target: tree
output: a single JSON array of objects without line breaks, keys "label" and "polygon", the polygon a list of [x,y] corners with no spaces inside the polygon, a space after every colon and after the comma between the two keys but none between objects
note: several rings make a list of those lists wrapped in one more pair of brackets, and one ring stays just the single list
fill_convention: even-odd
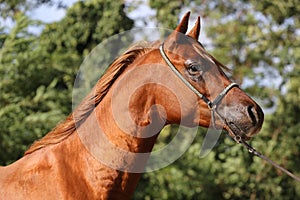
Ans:
[{"label": "tree", "polygon": [[[201,41],[212,53],[218,59],[232,69],[232,78],[239,81],[244,89],[258,100],[267,112],[263,130],[251,141],[252,145],[275,161],[299,175],[299,124],[297,120],[299,116],[299,33],[300,26],[299,21],[299,7],[295,1],[284,2],[267,0],[258,2],[234,1],[221,1],[207,2],[193,1],[184,3],[175,13],[179,13],[183,10],[196,10],[203,17],[207,27],[205,31],[207,36],[212,42]],[[159,171],[145,174],[142,179],[135,194],[135,199],[294,199],[299,197],[299,187],[295,181],[260,159],[251,155],[241,146],[234,144],[230,138],[224,136],[219,139],[219,145],[204,159],[197,158],[203,136],[198,137],[184,156],[171,165]],[[155,4],[154,8],[159,10],[158,14],[165,13],[164,19],[171,18],[172,13],[168,15],[168,2],[162,4]],[[202,130],[202,134],[206,133]]]},{"label": "tree", "polygon": [[58,7],[59,8],[65,8],[65,5],[61,2],[63,1],[44,0],[28,1],[30,0],[15,0],[11,1],[7,0],[0,0],[0,16],[5,19],[9,18],[13,18],[13,16],[19,12],[25,13],[26,12],[31,9],[36,8],[42,5],[54,5]]},{"label": "tree", "polygon": [[[214,56],[232,69],[232,78],[241,82],[241,87],[257,99],[267,112],[263,129],[259,135],[252,139],[251,144],[273,160],[299,175],[300,129],[299,119],[300,85],[299,79],[300,43],[299,35],[300,23],[299,18],[300,8],[296,0],[281,1],[277,0],[247,1],[240,0],[230,1],[165,1],[150,0],[150,6],[157,11],[157,19],[164,27],[172,29],[177,25],[179,14],[188,10],[201,15],[206,26],[205,32],[209,42],[201,41]],[[12,16],[16,23],[14,28],[8,32],[2,26],[0,40],[0,124],[1,128],[0,141],[0,164],[7,164],[19,158],[30,143],[45,134],[71,111],[71,93],[76,72],[83,59],[95,46],[106,38],[123,30],[129,30],[133,25],[133,21],[126,17],[123,4],[118,1],[110,2],[99,0],[97,1],[79,2],[69,9],[65,18],[60,21],[46,25],[41,35],[32,35],[27,28],[30,24],[36,26],[41,23],[28,19],[22,12],[13,12]],[[185,154],[171,165],[158,171],[144,174],[135,193],[134,199],[296,199],[300,197],[300,189],[297,183],[260,159],[251,155],[242,146],[235,144],[224,132],[213,152],[203,159],[198,158],[200,149],[206,130],[201,128],[194,142]],[[164,129],[158,140],[157,147],[167,144],[174,135],[176,127]],[[1,1],[0,3],[26,2],[28,1]]]},{"label": "tree", "polygon": [[105,38],[124,30],[130,29],[134,23],[125,15],[123,2],[118,1],[108,2],[100,0],[99,1],[79,2],[69,9],[65,18],[60,21],[46,25],[41,35],[33,35],[28,30],[29,25],[37,26],[37,23],[19,12],[13,16],[16,23],[13,29],[8,33],[4,32],[1,36],[0,69],[1,78],[0,85],[0,123],[2,128],[0,138],[0,164],[4,165],[8,164],[21,157],[23,153],[33,141],[41,137],[48,132],[61,120],[70,113],[72,108],[71,97],[73,86],[77,71],[85,56],[94,47]]},{"label": "tree", "polygon": [[57,94],[54,90],[57,80],[56,78],[57,72],[45,68],[43,63],[46,55],[40,54],[42,49],[36,41],[36,37],[27,31],[27,26],[36,24],[21,13],[17,13],[15,17],[16,24],[9,34],[4,37],[0,56],[1,60],[0,65],[1,78],[0,87],[1,92],[0,97],[1,108],[0,110],[1,128],[1,147],[0,156],[1,164],[7,164],[21,157],[27,146],[32,142],[33,138],[41,137],[43,132],[50,129],[60,118],[64,116],[64,110],[59,108],[61,103],[58,97],[65,98],[66,94],[62,93]]}]

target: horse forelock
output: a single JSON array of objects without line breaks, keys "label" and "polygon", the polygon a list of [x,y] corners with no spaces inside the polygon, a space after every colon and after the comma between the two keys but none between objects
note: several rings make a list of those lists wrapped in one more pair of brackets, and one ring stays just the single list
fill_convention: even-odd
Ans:
[{"label": "horse forelock", "polygon": [[59,143],[64,140],[72,134],[81,125],[94,109],[102,100],[108,92],[110,88],[126,67],[133,63],[138,57],[147,53],[153,48],[149,48],[154,45],[146,42],[141,42],[143,43],[138,43],[129,48],[126,52],[119,57],[109,66],[107,70],[99,80],[93,89],[84,99],[78,106],[64,121],[60,123],[51,131],[42,138],[34,142],[31,146],[24,154],[27,155],[32,153],[46,146]]}]

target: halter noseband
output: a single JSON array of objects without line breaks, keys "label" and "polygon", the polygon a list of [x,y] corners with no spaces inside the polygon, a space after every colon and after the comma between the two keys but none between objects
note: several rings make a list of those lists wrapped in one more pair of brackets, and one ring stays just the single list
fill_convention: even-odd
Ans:
[{"label": "halter noseband", "polygon": [[[215,128],[215,124],[214,113],[217,113],[219,116],[218,112],[215,112],[217,107],[217,106],[224,97],[228,92],[228,91],[234,87],[238,87],[238,83],[232,83],[227,86],[215,99],[215,100],[211,102],[208,98],[199,92],[195,87],[191,85],[191,83],[186,80],[183,76],[176,68],[169,59],[165,53],[163,47],[163,43],[162,43],[159,48],[160,49],[160,53],[165,61],[171,69],[180,79],[185,85],[189,88],[199,97],[207,104],[212,113],[212,120],[214,128]],[[274,162],[251,146],[241,138],[238,135],[234,134],[235,136],[234,140],[235,139],[237,143],[240,143],[246,147],[250,153],[261,158],[269,163],[278,169],[282,171],[291,177],[299,182],[300,182],[300,178],[281,166]]]},{"label": "halter noseband", "polygon": [[162,43],[159,48],[160,52],[161,55],[170,68],[185,85],[190,89],[207,104],[212,113],[212,115],[213,125],[215,126],[214,112],[217,106],[220,102],[225,96],[228,92],[228,91],[234,87],[238,87],[238,84],[233,82],[234,83],[229,84],[213,101],[210,101],[206,96],[201,93],[189,82],[183,76],[176,68],[169,59],[164,51],[163,47],[164,43]]},{"label": "halter noseband", "polygon": [[[228,92],[228,91],[234,87],[238,87],[238,83],[232,83],[227,86],[215,99],[215,100],[211,102],[208,98],[199,92],[195,87],[190,84],[176,68],[171,62],[165,53],[163,47],[163,42],[160,46],[160,52],[163,58],[168,65],[171,69],[181,80],[185,85],[189,88],[199,97],[207,104],[212,113],[212,115],[213,125],[215,129],[215,124],[214,113],[217,113],[219,116],[218,112],[215,112],[217,106],[224,97]],[[293,173],[274,162],[270,159],[255,149],[246,142],[239,136],[235,134],[235,139],[237,143],[240,143],[247,148],[249,152],[258,157],[266,161],[278,169],[282,171],[292,178],[299,182],[300,182],[300,177],[297,176],[293,174]]]}]

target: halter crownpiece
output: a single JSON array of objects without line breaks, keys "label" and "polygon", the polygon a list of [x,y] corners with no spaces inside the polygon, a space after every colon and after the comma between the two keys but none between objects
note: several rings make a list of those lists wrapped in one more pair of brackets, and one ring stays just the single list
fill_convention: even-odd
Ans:
[{"label": "halter crownpiece", "polygon": [[[211,111],[212,115],[212,120],[214,128],[215,128],[215,119],[214,115],[215,113],[221,117],[222,120],[222,118],[216,110],[216,107],[225,96],[228,92],[228,91],[234,87],[238,87],[238,84],[234,82],[230,84],[225,88],[223,90],[215,99],[215,100],[211,102],[208,98],[197,90],[191,83],[186,80],[183,76],[176,68],[169,59],[164,51],[163,46],[164,43],[162,43],[159,48],[160,52],[161,55],[172,71],[179,77],[181,81],[199,97],[206,103]],[[300,182],[300,178],[281,166],[274,162],[270,159],[255,149],[246,142],[239,136],[235,133],[232,133],[236,136],[233,139],[238,143],[239,143],[246,147],[249,152],[250,153],[266,161],[272,165],[276,168],[282,171],[292,178],[299,182]]]}]

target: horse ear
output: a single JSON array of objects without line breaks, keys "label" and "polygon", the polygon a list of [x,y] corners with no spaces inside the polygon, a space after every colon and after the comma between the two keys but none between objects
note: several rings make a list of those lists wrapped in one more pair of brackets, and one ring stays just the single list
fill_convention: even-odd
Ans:
[{"label": "horse ear", "polygon": [[179,43],[184,43],[187,37],[185,35],[188,28],[188,24],[190,13],[191,12],[187,12],[183,17],[179,24],[176,28],[168,37],[165,41],[166,45],[165,46],[166,48],[170,48],[170,47],[174,42]]},{"label": "horse ear", "polygon": [[198,16],[197,20],[194,26],[187,35],[195,39],[196,40],[198,40],[200,33],[201,23],[200,16]]},{"label": "horse ear", "polygon": [[184,16],[183,18],[179,24],[176,28],[175,31],[185,34],[188,28],[188,24],[190,13],[191,12],[187,12]]}]

